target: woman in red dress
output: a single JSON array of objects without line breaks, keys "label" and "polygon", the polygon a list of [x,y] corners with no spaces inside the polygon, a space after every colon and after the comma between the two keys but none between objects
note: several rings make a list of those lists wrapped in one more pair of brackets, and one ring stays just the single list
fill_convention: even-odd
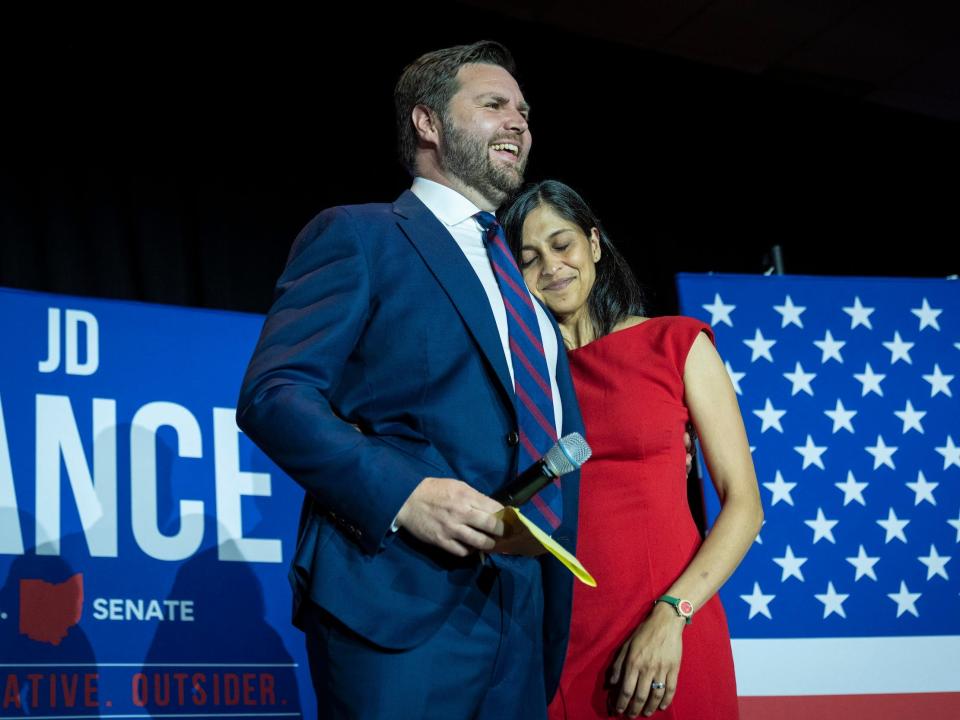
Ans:
[{"label": "woman in red dress", "polygon": [[[598,588],[575,585],[569,645],[559,689],[549,708],[550,720],[607,717],[612,713],[696,720],[729,720],[738,716],[735,678],[728,629],[717,591],[737,566],[759,531],[762,513],[756,477],[736,396],[707,324],[688,317],[643,317],[639,288],[626,263],[606,237],[596,217],[576,192],[555,180],[527,187],[501,217],[529,289],[551,310],[561,327],[593,457],[582,469],[577,555],[598,580]],[[702,540],[688,507],[683,436],[688,420],[693,422],[723,507],[706,539]]]}]

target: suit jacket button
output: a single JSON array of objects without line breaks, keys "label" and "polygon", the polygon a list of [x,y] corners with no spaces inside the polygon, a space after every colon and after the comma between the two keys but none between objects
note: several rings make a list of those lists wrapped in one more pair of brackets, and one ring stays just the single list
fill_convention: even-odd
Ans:
[{"label": "suit jacket button", "polygon": [[509,447],[516,447],[519,443],[519,434],[515,431],[511,431],[506,437],[506,441]]}]

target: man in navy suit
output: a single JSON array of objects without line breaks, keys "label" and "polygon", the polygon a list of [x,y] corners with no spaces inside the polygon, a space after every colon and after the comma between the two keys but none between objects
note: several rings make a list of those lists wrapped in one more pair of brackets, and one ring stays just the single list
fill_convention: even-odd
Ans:
[{"label": "man in navy suit", "polygon": [[[507,314],[484,243],[478,211],[493,212],[521,182],[531,143],[527,104],[515,79],[511,54],[498,43],[482,42],[428,53],[406,68],[395,89],[400,154],[414,182],[394,203],[330,208],[311,221],[295,241],[241,390],[237,423],[307,492],[291,576],[295,598],[295,623],[305,631],[319,710],[322,717],[397,718],[544,717],[547,699],[554,693],[566,647],[573,577],[549,555],[533,556],[529,537],[503,526],[493,494],[517,475],[519,435]],[[549,374],[557,434],[583,430],[559,334],[550,316],[533,302]],[[563,520],[552,537],[574,551],[579,477],[575,472],[562,478]]]}]

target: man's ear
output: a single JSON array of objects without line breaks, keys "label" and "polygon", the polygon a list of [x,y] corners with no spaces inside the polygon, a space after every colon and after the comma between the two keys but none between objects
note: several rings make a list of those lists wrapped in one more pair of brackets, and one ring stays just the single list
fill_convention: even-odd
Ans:
[{"label": "man's ear", "polygon": [[419,104],[412,109],[411,119],[416,130],[419,142],[435,146],[439,146],[440,136],[440,122],[438,117],[434,111],[425,105]]}]

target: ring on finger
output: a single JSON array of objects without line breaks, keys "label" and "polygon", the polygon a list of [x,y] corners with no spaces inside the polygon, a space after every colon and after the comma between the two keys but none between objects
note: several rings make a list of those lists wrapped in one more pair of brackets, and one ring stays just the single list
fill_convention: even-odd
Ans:
[{"label": "ring on finger", "polygon": [[651,688],[655,690],[661,690],[665,688],[665,683],[663,682],[657,681],[653,681],[651,684]]}]

